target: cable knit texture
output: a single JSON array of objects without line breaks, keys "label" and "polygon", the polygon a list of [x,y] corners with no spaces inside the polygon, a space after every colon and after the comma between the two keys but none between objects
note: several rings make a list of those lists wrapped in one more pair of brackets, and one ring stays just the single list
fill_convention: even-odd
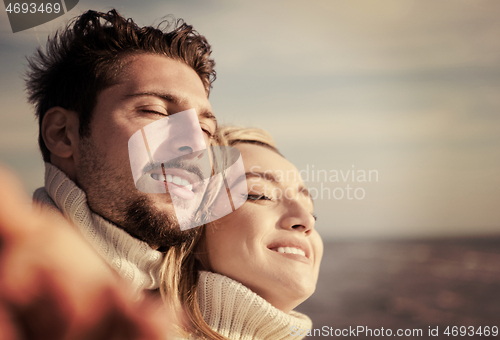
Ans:
[{"label": "cable knit texture", "polygon": [[90,210],[88,206],[85,192],[81,189],[60,170],[50,163],[45,163],[45,187],[37,189],[33,195],[34,200],[42,204],[44,210],[58,213],[74,224],[84,237],[104,260],[122,277],[131,284],[134,291],[138,292],[144,289],[156,289],[159,285],[159,272],[163,257],[162,253],[152,249],[148,244],[133,237],[112,223]]},{"label": "cable knit texture", "polygon": [[270,340],[293,339],[302,339],[302,337],[291,335],[291,328],[304,329],[311,329],[313,323],[306,315],[293,311],[288,314],[274,307],[264,299],[240,283],[220,274],[202,271],[200,275],[198,287],[198,301],[204,319],[213,330],[232,340]]}]

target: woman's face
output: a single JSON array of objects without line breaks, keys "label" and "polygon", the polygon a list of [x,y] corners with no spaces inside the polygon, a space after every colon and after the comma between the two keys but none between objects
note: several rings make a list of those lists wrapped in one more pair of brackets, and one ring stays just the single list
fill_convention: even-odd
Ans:
[{"label": "woman's face", "polygon": [[248,191],[248,200],[236,211],[207,226],[205,243],[206,259],[211,270],[229,277],[243,284],[281,310],[288,312],[309,297],[315,290],[323,248],[321,238],[314,228],[313,203],[307,192],[296,168],[282,156],[264,147],[250,144],[235,145],[241,152],[245,168]]}]

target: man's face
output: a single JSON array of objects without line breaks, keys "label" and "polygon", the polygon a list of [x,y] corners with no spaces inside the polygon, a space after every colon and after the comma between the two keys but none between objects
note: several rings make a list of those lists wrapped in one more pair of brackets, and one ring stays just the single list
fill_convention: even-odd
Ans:
[{"label": "man's face", "polygon": [[[163,56],[147,54],[128,56],[122,73],[118,77],[118,84],[107,88],[99,94],[90,125],[91,136],[80,140],[79,151],[75,156],[76,181],[87,194],[88,204],[92,210],[121,227],[134,236],[147,242],[154,247],[167,246],[172,243],[179,242],[190,234],[179,230],[173,204],[185,207],[187,215],[193,214],[203,196],[204,186],[198,185],[190,202],[183,202],[187,198],[170,191],[164,194],[156,193],[144,193],[137,189],[133,179],[129,158],[128,142],[131,136],[143,127],[168,116],[190,109],[195,109],[200,124],[191,124],[192,133],[183,134],[165,146],[171,155],[182,156],[201,149],[200,133],[208,146],[210,135],[215,132],[216,124],[203,84],[195,71],[185,64]],[[183,168],[189,168],[189,164],[181,162],[179,170],[172,170],[188,179],[189,175]],[[162,181],[159,176],[150,178]]]},{"label": "man's face", "polygon": [[175,215],[181,230],[189,229],[201,224],[197,223],[199,218],[195,214],[201,203],[212,173],[212,168],[204,134],[200,128],[199,118],[195,109],[190,109],[165,117],[147,125],[132,135],[128,143],[129,156],[132,173],[137,189],[144,193],[156,193],[169,194],[175,209]]}]

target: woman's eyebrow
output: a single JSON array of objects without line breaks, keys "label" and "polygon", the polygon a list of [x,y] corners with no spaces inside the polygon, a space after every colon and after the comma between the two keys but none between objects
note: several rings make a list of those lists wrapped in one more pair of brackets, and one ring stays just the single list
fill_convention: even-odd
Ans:
[{"label": "woman's eyebrow", "polygon": [[[275,176],[268,172],[260,172],[250,171],[252,172],[247,172],[239,177],[238,178],[233,184],[234,185],[239,182],[245,179],[256,178],[264,179],[273,182],[277,184],[281,181],[275,177]],[[314,200],[309,190],[303,185],[299,185],[297,189],[298,193],[302,194],[308,198],[311,202],[314,207]]]},{"label": "woman's eyebrow", "polygon": [[243,174],[236,179],[231,185],[231,187],[235,186],[237,184],[242,181],[247,180],[251,178],[262,178],[267,179],[270,181],[277,183],[279,182],[274,176],[268,173],[268,174],[256,172],[245,172],[247,173]]},{"label": "woman's eyebrow", "polygon": [[281,181],[274,176],[274,175],[269,172],[258,172],[252,171],[250,172],[246,172],[245,175],[246,179],[254,178],[258,178],[277,183]]},{"label": "woman's eyebrow", "polygon": [[[258,178],[266,180],[277,183],[282,182],[274,176],[274,175],[269,172],[257,172],[251,171],[253,172],[246,172],[245,175],[246,179],[253,178]],[[297,189],[297,191],[305,196],[310,199],[314,205],[314,201],[311,194],[307,188],[303,185],[299,185]],[[240,176],[237,181],[243,180],[243,176]]]}]

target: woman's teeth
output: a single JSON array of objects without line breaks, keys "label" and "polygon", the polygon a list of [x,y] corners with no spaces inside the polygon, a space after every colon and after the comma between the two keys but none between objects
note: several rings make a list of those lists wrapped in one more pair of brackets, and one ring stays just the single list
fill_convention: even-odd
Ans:
[{"label": "woman's teeth", "polygon": [[[167,183],[173,183],[180,186],[183,186],[187,189],[192,191],[193,186],[187,180],[182,178],[178,176],[173,176],[169,174],[168,173],[165,177]],[[160,181],[164,181],[164,178],[162,174],[154,173],[152,173],[151,176],[154,180]]]},{"label": "woman's teeth", "polygon": [[305,252],[302,250],[298,248],[290,247],[278,247],[277,250],[277,252],[281,253],[296,254],[300,255],[305,256]]}]

